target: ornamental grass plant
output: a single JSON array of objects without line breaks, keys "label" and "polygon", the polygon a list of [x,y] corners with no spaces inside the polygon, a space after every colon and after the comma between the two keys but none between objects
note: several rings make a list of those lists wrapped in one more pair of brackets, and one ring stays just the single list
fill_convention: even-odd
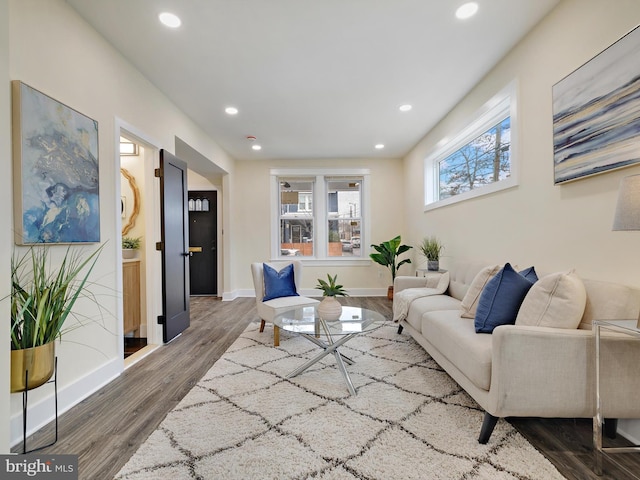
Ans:
[{"label": "ornamental grass plant", "polygon": [[[50,257],[50,246],[32,246],[22,254],[14,253],[11,262],[11,350],[17,350],[45,345],[61,336],[67,319],[72,314],[72,310],[78,298],[87,296],[95,299],[87,288],[90,284],[88,278],[97,261],[103,245],[86,257],[77,247],[68,246],[65,254],[59,266],[53,266]],[[75,324],[72,328],[83,325],[81,321]]]}]

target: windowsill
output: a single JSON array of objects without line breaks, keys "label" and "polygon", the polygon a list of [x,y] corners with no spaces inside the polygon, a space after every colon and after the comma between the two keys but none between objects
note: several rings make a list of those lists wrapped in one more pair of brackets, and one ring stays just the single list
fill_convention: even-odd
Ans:
[{"label": "windowsill", "polygon": [[481,187],[446,199],[430,203],[424,206],[424,212],[429,211],[482,196],[493,194],[505,190],[513,188],[518,186],[518,182],[514,177]]},{"label": "windowsill", "polygon": [[346,266],[365,267],[371,265],[372,261],[370,258],[354,258],[342,257],[319,259],[310,257],[291,256],[274,259],[271,261],[301,261],[306,266]]}]

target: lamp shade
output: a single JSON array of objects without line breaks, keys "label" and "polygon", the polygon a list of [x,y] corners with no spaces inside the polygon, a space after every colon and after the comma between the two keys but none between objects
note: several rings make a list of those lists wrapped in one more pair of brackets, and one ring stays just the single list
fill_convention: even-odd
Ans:
[{"label": "lamp shade", "polygon": [[633,230],[640,230],[640,175],[632,175],[621,179],[613,226],[612,230],[616,231]]}]

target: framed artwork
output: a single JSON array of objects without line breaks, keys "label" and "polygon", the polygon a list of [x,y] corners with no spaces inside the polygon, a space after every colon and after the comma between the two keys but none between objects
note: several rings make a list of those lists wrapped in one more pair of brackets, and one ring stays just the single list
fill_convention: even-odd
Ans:
[{"label": "framed artwork", "polygon": [[91,243],[100,241],[99,182],[98,155],[98,122],[19,81],[12,81],[14,193],[15,242],[22,245],[52,243]]},{"label": "framed artwork", "polygon": [[640,163],[640,28],[637,27],[585,64],[554,85],[552,91],[553,101],[554,184],[558,184]]}]

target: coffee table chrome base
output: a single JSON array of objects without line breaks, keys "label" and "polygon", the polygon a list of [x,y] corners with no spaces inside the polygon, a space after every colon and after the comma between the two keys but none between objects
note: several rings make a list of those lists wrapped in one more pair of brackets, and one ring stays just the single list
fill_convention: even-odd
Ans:
[{"label": "coffee table chrome base", "polygon": [[339,352],[338,348],[358,334],[352,334],[343,336],[338,340],[334,342],[333,337],[331,336],[324,320],[320,319],[319,321],[327,333],[329,343],[326,343],[312,335],[306,334],[300,334],[309,340],[313,343],[323,348],[323,351],[287,375],[287,378],[291,378],[300,374],[329,354],[333,354],[336,360],[337,366],[346,382],[350,394],[354,396],[358,394],[349,376],[345,366],[345,362],[351,365],[355,362]]}]

